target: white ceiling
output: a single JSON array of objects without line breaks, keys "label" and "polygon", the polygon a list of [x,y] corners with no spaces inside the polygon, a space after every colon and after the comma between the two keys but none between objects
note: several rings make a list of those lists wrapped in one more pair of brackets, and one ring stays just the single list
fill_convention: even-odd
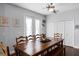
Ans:
[{"label": "white ceiling", "polygon": [[[13,3],[15,5],[26,9],[28,9],[33,11],[44,15],[48,15],[51,14],[50,12],[48,12],[48,10],[46,9],[47,3]],[[58,10],[58,13],[65,12],[66,11],[72,10],[77,8],[79,8],[79,3],[54,3],[55,6],[57,11]],[[54,14],[52,13],[52,14]]]}]

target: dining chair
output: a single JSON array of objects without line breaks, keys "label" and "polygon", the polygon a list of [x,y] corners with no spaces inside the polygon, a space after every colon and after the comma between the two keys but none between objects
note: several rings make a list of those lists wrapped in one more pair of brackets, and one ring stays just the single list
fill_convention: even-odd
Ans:
[{"label": "dining chair", "polygon": [[[62,39],[62,34],[60,33],[54,33],[54,38],[55,40]],[[58,45],[54,47],[60,46],[60,42],[59,44],[56,44]]]},{"label": "dining chair", "polygon": [[21,36],[18,38],[16,38],[16,43],[17,45],[20,44],[28,42],[27,41],[27,36],[25,37]]},{"label": "dining chair", "polygon": [[33,39],[36,40],[36,35],[32,35]]},{"label": "dining chair", "polygon": [[2,42],[0,42],[0,47],[2,51],[2,55],[5,56],[15,56],[16,54],[16,52],[14,51],[10,51],[9,46],[7,46]]},{"label": "dining chair", "polygon": [[60,33],[54,33],[54,39],[62,39],[62,34]]},{"label": "dining chair", "polygon": [[[21,36],[17,38],[16,39],[16,45],[26,44],[28,40],[27,39],[27,35],[26,37],[22,36]],[[21,55],[21,51],[20,53],[14,46],[16,53],[17,56]]]}]

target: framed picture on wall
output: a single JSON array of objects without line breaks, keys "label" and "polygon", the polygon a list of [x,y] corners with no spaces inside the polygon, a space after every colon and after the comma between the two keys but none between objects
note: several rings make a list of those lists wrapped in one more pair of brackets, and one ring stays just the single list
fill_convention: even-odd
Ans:
[{"label": "framed picture on wall", "polygon": [[47,20],[42,20],[42,26],[45,27],[46,21]]},{"label": "framed picture on wall", "polygon": [[46,20],[41,21],[44,23],[46,23]]},{"label": "framed picture on wall", "polygon": [[15,27],[19,27],[20,26],[20,22],[19,18],[12,18],[12,26]]},{"label": "framed picture on wall", "polygon": [[8,17],[4,16],[0,16],[0,27],[7,27],[8,25]]}]

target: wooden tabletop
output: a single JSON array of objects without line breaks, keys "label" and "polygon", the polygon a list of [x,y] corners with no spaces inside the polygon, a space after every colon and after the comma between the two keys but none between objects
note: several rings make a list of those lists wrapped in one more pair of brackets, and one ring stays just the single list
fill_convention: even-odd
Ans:
[{"label": "wooden tabletop", "polygon": [[24,53],[25,53],[25,54],[30,56],[39,54],[52,46],[58,43],[59,42],[64,41],[61,39],[56,40],[52,38],[48,38],[52,41],[44,43],[40,42],[40,39],[33,41],[28,41],[28,42],[24,44],[17,45],[13,46],[18,50]]}]

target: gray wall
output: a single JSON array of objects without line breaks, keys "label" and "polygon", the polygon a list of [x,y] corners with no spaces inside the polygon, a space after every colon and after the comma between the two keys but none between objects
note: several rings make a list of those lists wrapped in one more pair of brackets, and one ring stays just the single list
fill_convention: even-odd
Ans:
[{"label": "gray wall", "polygon": [[[40,19],[41,21],[46,18],[45,17],[45,16],[42,15],[28,10],[18,7],[14,6],[15,5],[5,4],[0,4],[0,16],[4,16],[8,17],[8,26],[6,27],[0,27],[0,41],[2,41],[6,43],[6,45],[11,46],[14,44],[15,44],[16,40],[15,42],[16,37],[20,36],[23,35],[21,36],[25,35],[25,17],[28,16]],[[18,21],[18,25],[16,27],[14,24],[15,17]],[[41,32],[45,32],[43,31],[45,30],[41,31]]]}]

